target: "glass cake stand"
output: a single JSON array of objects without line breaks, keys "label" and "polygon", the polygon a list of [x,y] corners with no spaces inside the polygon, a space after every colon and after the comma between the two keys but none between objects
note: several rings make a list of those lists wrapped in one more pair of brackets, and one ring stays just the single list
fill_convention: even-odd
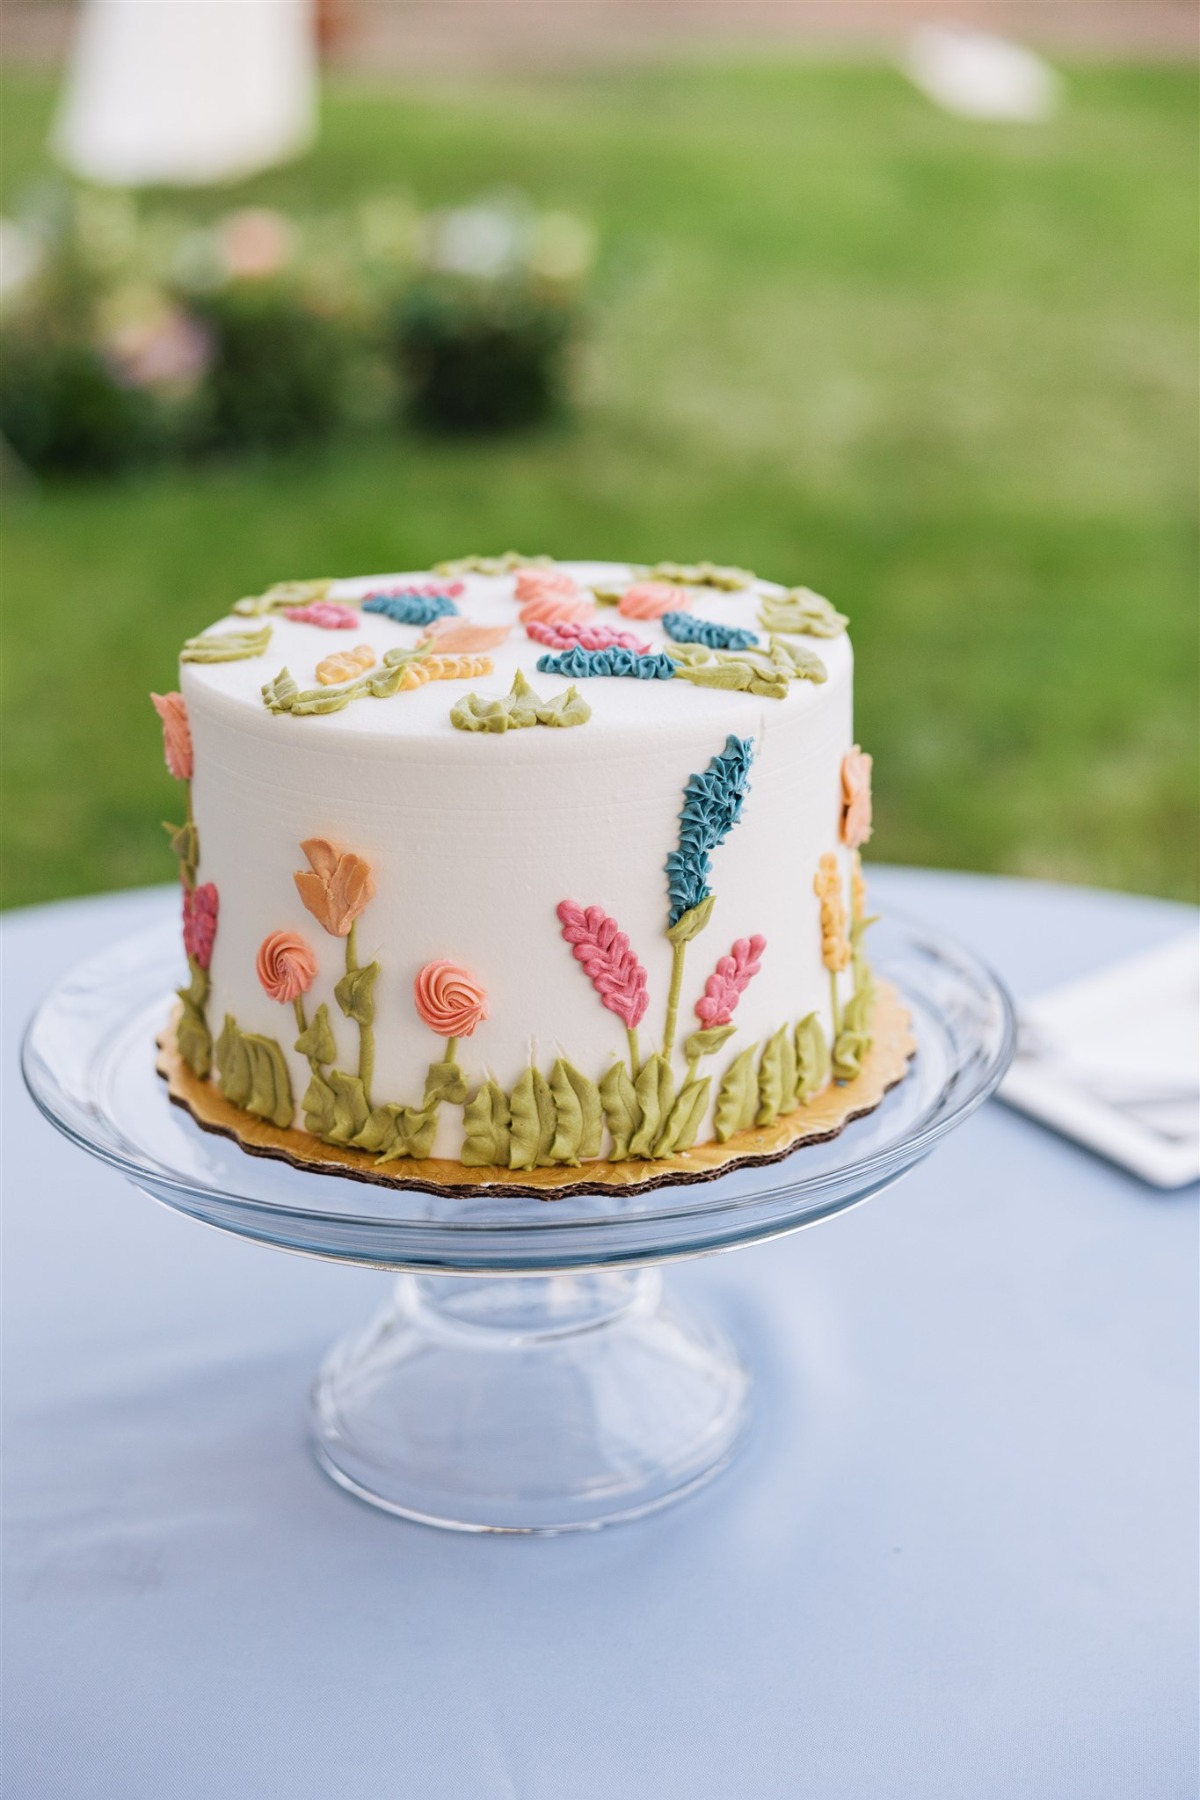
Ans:
[{"label": "glass cake stand", "polygon": [[683,1497],[733,1458],[749,1420],[751,1376],[717,1325],[664,1296],[659,1264],[749,1244],[817,1223],[893,1185],[995,1089],[1015,1043],[1012,1005],[997,978],[965,949],[895,915],[874,927],[874,967],[899,988],[912,1014],[919,1051],[906,1079],[871,1114],[782,1161],[680,1186],[539,1200],[473,1190],[461,1200],[323,1175],[246,1153],[232,1141],[205,1131],[169,1099],[154,1067],[154,1045],[182,972],[174,905],[164,899],[164,923],[83,963],[51,990],[29,1026],[22,1051],[25,1079],[38,1108],[69,1138],[167,1206],[252,1241],[299,1253],[401,1272],[390,1302],[366,1328],[336,1345],[317,1374],[310,1407],[314,1453],[331,1478],[366,1501],[414,1520],[464,1530],[564,1531],[629,1519]]}]

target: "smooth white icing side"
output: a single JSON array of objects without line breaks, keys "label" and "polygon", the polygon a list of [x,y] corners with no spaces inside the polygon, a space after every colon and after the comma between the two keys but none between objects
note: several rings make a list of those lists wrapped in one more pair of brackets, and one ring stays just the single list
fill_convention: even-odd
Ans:
[{"label": "smooth white icing side", "polygon": [[[650,1004],[639,1033],[643,1055],[660,1046],[671,967],[665,858],[676,847],[685,783],[735,736],[753,739],[754,756],[743,817],[712,856],[713,918],[687,952],[678,1044],[698,1022],[692,1011],[716,962],[738,938],[760,933],[768,940],[761,971],[738,1004],[735,1037],[701,1069],[718,1077],[738,1051],[816,1010],[828,1034],[832,1018],[813,877],[820,855],[835,850],[845,874],[849,855],[840,847],[841,762],[852,741],[852,656],[848,637],[806,641],[827,664],[827,683],[794,682],[784,700],[696,688],[688,682],[590,678],[576,684],[593,711],[582,727],[467,734],[450,725],[450,707],[468,693],[504,695],[518,666],[544,698],[571,684],[535,668],[546,648],[529,640],[518,621],[512,578],[469,578],[458,610],[476,623],[513,623],[491,676],[430,685],[321,716],[274,715],[263,706],[260,687],[285,664],[302,687],[312,685],[318,660],[363,642],[378,651],[416,643],[422,632],[364,613],[361,630],[326,631],[273,616],[271,648],[257,660],[181,667],[195,750],[192,798],[200,845],[199,880],[216,884],[221,900],[208,1015],[215,1034],[229,1012],[243,1029],[277,1038],[287,1054],[297,1102],[308,1084],[308,1064],[295,1053],[292,1009],[270,1001],[256,979],[256,952],[268,932],[295,930],[315,949],[320,971],[306,1005],[328,1002],[342,1069],[355,1072],[358,1030],[338,1011],[332,989],[344,970],[344,942],[327,935],[302,905],[293,881],[304,838],[322,837],[370,863],[377,892],[358,924],[359,962],[377,959],[374,1099],[420,1104],[426,1068],[445,1048],[413,1010],[412,983],[422,965],[442,957],[466,966],[487,989],[489,1017],[458,1050],[472,1087],[488,1072],[508,1091],[532,1058],[546,1072],[560,1053],[597,1082],[627,1048],[622,1020],[604,1008],[562,936],[555,908],[564,898],[602,907],[618,921],[648,973]],[[699,592],[694,614],[755,629],[755,594]],[[463,1141],[461,1109],[444,1107],[433,1154],[456,1157]],[[416,574],[337,583],[330,597],[350,602],[376,587],[430,579]],[[658,623],[626,620],[607,607],[596,615],[660,648],[667,640]],[[620,578],[619,565],[566,565],[580,579]],[[712,1137],[711,1112],[698,1136]]]}]

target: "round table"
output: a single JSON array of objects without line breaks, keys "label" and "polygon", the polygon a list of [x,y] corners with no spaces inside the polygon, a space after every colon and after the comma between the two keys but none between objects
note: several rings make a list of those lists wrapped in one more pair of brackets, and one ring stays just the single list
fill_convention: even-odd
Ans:
[{"label": "round table", "polygon": [[[1182,1800],[1196,1788],[1196,1191],[1157,1193],[999,1105],[990,1104],[894,1190],[814,1231],[681,1267],[674,1279],[713,1307],[759,1369],[757,1416],[749,1448],[728,1474],[675,1509],[602,1533],[550,1539],[457,1536],[397,1522],[338,1493],[308,1459],[304,1389],[321,1347],[361,1314],[388,1277],[260,1251],[157,1207],[58,1137],[20,1090],[15,1041],[39,994],[64,967],[149,921],[162,895],[135,892],[35,909],[4,919],[5,1684],[6,1792],[50,1800],[391,1795],[410,1800],[1067,1800]],[[872,894],[958,936],[990,960],[1020,998],[1178,934],[1196,915],[1160,901],[983,877],[877,869]]]}]

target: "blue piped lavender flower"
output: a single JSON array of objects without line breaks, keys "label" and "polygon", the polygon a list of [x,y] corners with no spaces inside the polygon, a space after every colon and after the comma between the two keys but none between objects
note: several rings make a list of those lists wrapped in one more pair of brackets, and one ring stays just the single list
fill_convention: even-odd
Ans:
[{"label": "blue piped lavender flower", "polygon": [[671,679],[675,676],[675,664],[667,654],[641,654],[620,646],[588,651],[578,646],[564,652],[542,655],[536,664],[539,671],[575,679],[592,676],[631,677],[644,680]]},{"label": "blue piped lavender flower", "polygon": [[691,775],[685,787],[678,849],[670,853],[666,861],[671,926],[709,896],[710,852],[721,843],[738,820],[748,788],[748,775],[753,756],[753,740],[728,736],[723,752],[712,758],[705,773]]},{"label": "blue piped lavender flower", "polygon": [[715,622],[703,620],[683,612],[670,612],[663,615],[661,622],[669,637],[680,643],[699,644],[714,650],[741,651],[759,644],[758,636],[751,630],[723,625]]},{"label": "blue piped lavender flower", "polygon": [[369,596],[362,604],[362,612],[384,615],[399,624],[421,626],[427,625],[437,618],[458,613],[457,604],[448,596],[411,593],[389,593]]}]

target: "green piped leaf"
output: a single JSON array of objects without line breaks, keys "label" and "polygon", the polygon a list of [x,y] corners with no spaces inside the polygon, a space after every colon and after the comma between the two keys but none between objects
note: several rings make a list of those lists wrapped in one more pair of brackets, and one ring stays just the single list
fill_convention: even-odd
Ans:
[{"label": "green piped leaf", "polygon": [[711,1054],[720,1048],[735,1034],[737,1028],[733,1023],[700,1029],[690,1034],[684,1045],[684,1053],[689,1062],[703,1056]]},{"label": "green piped leaf", "polygon": [[352,1140],[353,1146],[388,1157],[406,1155],[409,1135],[404,1116],[411,1110],[395,1103],[374,1107],[363,1127]]},{"label": "green piped leaf", "polygon": [[511,1169],[530,1169],[536,1166],[547,1166],[553,1161],[550,1154],[555,1135],[556,1123],[555,1104],[549,1085],[537,1069],[530,1066],[519,1079],[510,1097],[510,1134],[509,1165]]},{"label": "green piped leaf", "polygon": [[251,1074],[250,1059],[240,1031],[232,1015],[227,1013],[215,1046],[215,1057],[218,1073],[218,1082],[223,1095],[231,1104],[245,1108],[251,1089]]},{"label": "green piped leaf", "polygon": [[669,941],[675,946],[692,941],[708,925],[715,903],[715,895],[709,892],[700,903],[683,914],[666,932]]},{"label": "green piped leaf", "polygon": [[224,633],[211,633],[187,639],[180,653],[180,661],[186,663],[209,664],[251,659],[264,654],[270,643],[273,630],[269,623],[258,627]]},{"label": "green piped leaf", "polygon": [[244,1104],[248,1111],[267,1120],[283,1130],[293,1124],[295,1110],[289,1072],[284,1055],[277,1041],[259,1034],[245,1033],[242,1038],[250,1063],[250,1092]]},{"label": "green piped leaf", "polygon": [[769,1125],[795,1104],[796,1078],[796,1056],[791,1026],[784,1025],[769,1039],[763,1051],[758,1074],[758,1106],[754,1122],[760,1126]]},{"label": "green piped leaf", "polygon": [[378,1150],[377,1165],[405,1158],[425,1159],[431,1153],[437,1130],[438,1111],[436,1106],[415,1109],[410,1107],[391,1104],[374,1109],[367,1123],[353,1142],[360,1147]]},{"label": "green piped leaf", "polygon": [[861,1072],[862,1064],[872,1045],[871,1022],[874,995],[870,986],[857,989],[843,1009],[842,1028],[834,1043],[832,1065],[833,1078],[838,1081],[852,1080]]},{"label": "green piped leaf", "polygon": [[599,1085],[599,1095],[612,1141],[608,1159],[613,1162],[629,1158],[631,1142],[641,1123],[641,1111],[636,1091],[628,1070],[623,1062],[615,1062]]},{"label": "green piped leaf", "polygon": [[306,605],[326,597],[333,584],[332,577],[301,581],[292,581],[275,584],[261,595],[244,597],[236,601],[231,611],[238,616],[260,617],[289,607]]},{"label": "green piped leaf", "polygon": [[806,1016],[798,1025],[795,1032],[795,1047],[797,1070],[797,1100],[806,1105],[824,1086],[830,1070],[830,1057],[825,1035],[816,1012]]},{"label": "green piped leaf", "polygon": [[603,1113],[598,1086],[561,1056],[555,1063],[550,1080],[550,1088],[556,1110],[556,1130],[550,1153],[554,1162],[575,1165],[580,1159],[598,1156],[603,1124]]},{"label": "green piped leaf", "polygon": [[664,1157],[690,1148],[694,1144],[707,1108],[713,1078],[707,1076],[701,1079],[686,1082],[673,1106],[665,1128],[656,1143],[654,1153],[656,1157]]},{"label": "green piped leaf", "polygon": [[634,1087],[642,1114],[641,1123],[630,1144],[630,1156],[651,1158],[655,1153],[655,1144],[670,1115],[675,1099],[674,1078],[669,1061],[659,1053],[647,1058],[640,1071]]},{"label": "green piped leaf", "polygon": [[330,1143],[349,1144],[366,1125],[370,1112],[361,1078],[330,1069],[325,1078],[333,1096],[333,1124],[322,1134]]},{"label": "green piped leaf", "polygon": [[583,1116],[579,1098],[567,1075],[565,1062],[560,1057],[554,1065],[549,1084],[556,1111],[556,1127],[549,1153],[551,1161],[575,1166],[578,1162],[583,1130]]},{"label": "green piped leaf", "polygon": [[315,1136],[325,1140],[333,1130],[335,1122],[335,1092],[327,1079],[314,1069],[301,1103],[306,1129]]},{"label": "green piped leaf", "polygon": [[758,1084],[755,1066],[758,1046],[754,1045],[741,1052],[733,1061],[721,1082],[715,1112],[715,1134],[718,1141],[724,1143],[738,1131],[749,1126],[754,1120],[758,1099]]},{"label": "green piped leaf", "polygon": [[263,684],[261,691],[264,703],[270,711],[277,714],[291,712],[299,696],[298,685],[285,665],[273,679]]},{"label": "green piped leaf", "polygon": [[199,1079],[206,1079],[212,1068],[213,1046],[205,1009],[209,991],[209,975],[191,958],[192,979],[188,987],[176,990],[183,1006],[176,1029],[176,1048],[184,1062]]},{"label": "green piped leaf", "polygon": [[465,731],[499,733],[509,730],[535,726],[568,727],[585,723],[591,717],[591,709],[573,686],[548,701],[543,701],[530,685],[523,672],[518,668],[508,695],[489,700],[474,694],[466,696],[451,709],[450,720],[455,727]]},{"label": "green piped leaf", "polygon": [[788,643],[781,637],[773,637],[770,641],[770,653],[774,665],[790,679],[808,680],[817,685],[825,683],[828,678],[827,666],[819,655],[801,645]]},{"label": "green piped leaf", "polygon": [[162,827],[167,834],[172,852],[177,857],[186,887],[194,886],[199,858],[199,843],[197,829],[191,820],[180,826],[164,821]]},{"label": "green piped leaf", "polygon": [[424,1093],[424,1107],[436,1106],[443,1102],[459,1105],[467,1099],[469,1088],[466,1076],[456,1061],[451,1059],[431,1063],[428,1069]]},{"label": "green piped leaf", "polygon": [[861,1071],[862,1063],[871,1046],[871,1039],[866,1033],[850,1030],[842,1030],[835,1039],[832,1062],[832,1070],[835,1081],[844,1082],[854,1079]]},{"label": "green piped leaf", "polygon": [[371,1025],[374,1020],[373,988],[380,971],[378,963],[373,962],[365,966],[347,971],[335,985],[334,995],[344,1015],[361,1026]]},{"label": "green piped leaf", "polygon": [[739,591],[752,587],[758,578],[750,571],[733,566],[717,565],[707,561],[691,565],[667,561],[654,565],[650,573],[652,579],[687,585],[706,586],[719,591]]},{"label": "green piped leaf", "polygon": [[555,567],[554,559],[545,555],[527,556],[512,549],[494,557],[474,554],[437,563],[433,567],[433,573],[443,576],[450,576],[468,573],[476,573],[493,576],[506,574],[520,568],[533,567]]},{"label": "green piped leaf", "polygon": [[869,1036],[873,1007],[873,986],[858,987],[844,1007],[842,1017],[844,1026],[854,1032]]},{"label": "green piped leaf", "polygon": [[844,631],[848,623],[847,617],[839,612],[823,597],[805,588],[793,588],[783,595],[763,597],[758,621],[767,634],[788,633],[833,639]]},{"label": "green piped leaf", "polygon": [[677,663],[676,676],[701,687],[744,692],[779,699],[786,697],[790,679],[775,665],[735,653],[715,652],[711,663],[701,665]]},{"label": "green piped leaf", "polygon": [[586,723],[591,717],[591,707],[573,685],[539,706],[536,721],[539,725],[554,728],[568,728]]},{"label": "green piped leaf", "polygon": [[318,1007],[306,1030],[299,1035],[294,1046],[296,1052],[306,1057],[311,1063],[328,1065],[336,1060],[336,1047],[329,1020],[327,1005],[322,1002]]},{"label": "green piped leaf", "polygon": [[508,1167],[510,1150],[510,1112],[507,1098],[498,1083],[488,1079],[464,1108],[465,1139],[460,1160],[467,1166],[481,1166]]}]

